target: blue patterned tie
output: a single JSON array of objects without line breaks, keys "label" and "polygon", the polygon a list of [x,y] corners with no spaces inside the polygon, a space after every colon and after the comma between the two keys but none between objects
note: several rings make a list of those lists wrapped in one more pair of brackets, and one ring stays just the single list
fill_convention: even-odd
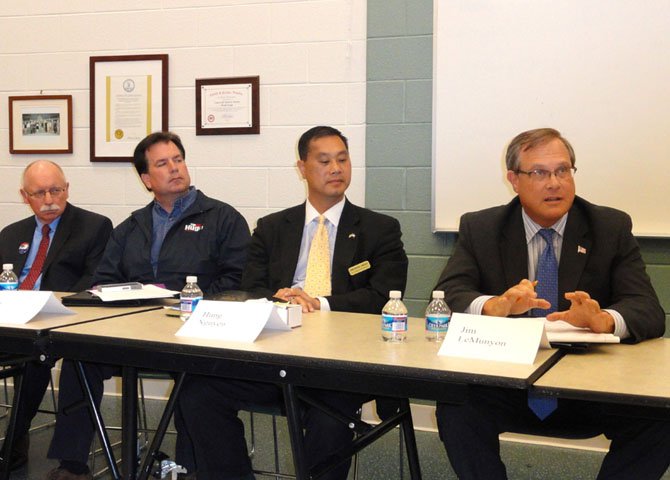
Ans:
[{"label": "blue patterned tie", "polygon": [[546,244],[545,248],[539,257],[537,265],[536,274],[537,285],[536,290],[538,298],[544,299],[551,303],[550,309],[534,309],[532,313],[533,317],[543,317],[557,310],[558,296],[558,265],[553,246],[553,241],[554,229],[545,229],[538,230],[537,234],[543,238]]},{"label": "blue patterned tie", "polygon": [[[551,303],[550,309],[533,309],[532,316],[537,317],[543,317],[557,310],[558,298],[558,265],[553,246],[553,240],[554,230],[545,228],[538,231],[538,235],[542,236],[546,243],[546,247],[539,257],[537,265],[536,274],[537,285],[536,287],[537,297],[546,300]],[[539,419],[543,420],[553,412],[557,407],[557,401],[554,397],[539,396],[529,392],[528,397],[528,406],[535,414]]]}]

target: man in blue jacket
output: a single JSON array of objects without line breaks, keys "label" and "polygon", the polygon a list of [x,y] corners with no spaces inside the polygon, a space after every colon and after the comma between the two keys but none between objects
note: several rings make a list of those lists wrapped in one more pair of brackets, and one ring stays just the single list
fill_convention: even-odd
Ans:
[{"label": "man in blue jacket", "polygon": [[[205,293],[214,293],[238,288],[246,260],[246,252],[250,237],[248,225],[239,212],[229,205],[208,197],[191,186],[190,177],[185,161],[185,150],[178,135],[168,132],[154,132],[139,143],[134,152],[134,165],[145,187],[154,194],[154,200],[143,208],[134,212],[113,231],[102,259],[94,276],[94,284],[127,282],[131,281],[165,285],[168,289],[182,290],[187,275],[197,275],[199,285]],[[58,413],[55,431],[47,457],[60,459],[60,466],[49,473],[48,480],[83,480],[91,478],[86,462],[95,429],[85,408],[67,414]],[[83,398],[73,363],[65,360],[60,379],[59,405],[66,407],[77,403]],[[85,368],[98,405],[103,395],[103,381],[120,372],[118,367],[88,363]],[[178,461],[189,464],[189,445],[180,433],[177,445]],[[177,429],[183,432],[180,428],[180,418],[176,418]]]}]

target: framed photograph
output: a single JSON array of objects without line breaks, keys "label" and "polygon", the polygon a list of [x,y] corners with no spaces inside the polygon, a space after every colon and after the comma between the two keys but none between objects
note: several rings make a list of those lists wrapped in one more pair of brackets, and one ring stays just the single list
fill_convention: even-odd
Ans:
[{"label": "framed photograph", "polygon": [[73,149],[72,116],[72,95],[38,95],[36,96],[9,96],[9,149],[11,154],[47,154],[72,153]]},{"label": "framed photograph", "polygon": [[245,77],[216,78],[206,79],[196,79],[196,135],[260,134],[259,116],[259,76]]},{"label": "framed photograph", "polygon": [[134,148],[144,137],[155,131],[166,131],[168,127],[168,54],[150,55],[96,56],[90,58],[90,161],[95,162],[120,162],[131,161]]}]

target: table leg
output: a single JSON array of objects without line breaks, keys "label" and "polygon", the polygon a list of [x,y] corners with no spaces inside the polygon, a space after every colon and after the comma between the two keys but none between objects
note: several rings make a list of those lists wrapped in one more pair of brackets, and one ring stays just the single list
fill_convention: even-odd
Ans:
[{"label": "table leg", "polygon": [[75,368],[82,388],[86,398],[91,416],[98,433],[103,450],[113,479],[120,480],[120,476],[116,462],[101,414],[95,403],[89,382],[88,382],[83,365],[81,361],[75,361]]},{"label": "table leg", "polygon": [[161,418],[154,437],[140,468],[138,480],[146,480],[148,479],[155,460],[155,456],[159,449],[168,427],[171,418],[174,411],[174,407],[185,378],[186,374],[181,371],[177,376],[171,393]]},{"label": "table leg", "polygon": [[308,480],[310,477],[309,469],[305,453],[304,438],[301,419],[298,397],[293,385],[289,384],[282,384],[289,433],[296,476],[296,480]]},{"label": "table leg", "polygon": [[3,480],[8,480],[10,476],[11,453],[13,448],[15,433],[16,420],[18,416],[18,411],[21,406],[22,395],[21,394],[23,379],[23,373],[25,369],[25,363],[22,363],[18,370],[18,374],[14,378],[14,394],[10,413],[10,417],[4,444],[4,456],[3,461],[0,467],[0,478]]},{"label": "table leg", "polygon": [[127,480],[132,480],[136,478],[138,460],[137,447],[137,401],[138,397],[137,376],[137,370],[135,367],[123,366],[122,371],[122,461],[123,478]]},{"label": "table leg", "polygon": [[408,399],[401,399],[401,411],[405,411],[405,414],[401,422],[402,431],[405,442],[411,480],[421,480],[421,474],[416,441],[415,437],[410,405]]}]

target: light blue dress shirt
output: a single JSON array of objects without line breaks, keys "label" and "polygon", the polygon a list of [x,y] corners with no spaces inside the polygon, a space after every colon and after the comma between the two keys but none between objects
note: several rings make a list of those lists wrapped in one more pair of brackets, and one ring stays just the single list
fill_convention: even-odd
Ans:
[{"label": "light blue dress shirt", "polygon": [[[45,223],[41,221],[35,216],[36,225],[29,251],[25,264],[19,276],[19,284],[23,282],[28,274],[37,255],[42,238],[42,228]],[[61,218],[60,216],[49,224],[50,228],[49,239],[49,249],[50,249],[57,228]],[[39,290],[41,286],[42,273],[40,274],[34,285],[33,290]]]}]

